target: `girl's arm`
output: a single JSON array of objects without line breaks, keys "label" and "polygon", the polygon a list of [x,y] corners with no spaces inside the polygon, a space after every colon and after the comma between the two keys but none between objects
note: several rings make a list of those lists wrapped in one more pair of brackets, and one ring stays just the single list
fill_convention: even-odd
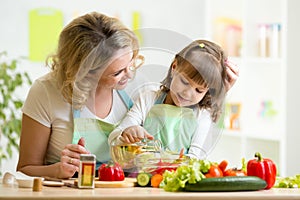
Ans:
[{"label": "girl's arm", "polygon": [[[79,170],[79,157],[80,153],[88,153],[81,145],[72,144],[68,144],[62,151],[61,161],[54,164],[49,165],[45,165],[44,161],[48,145],[51,132],[51,128],[45,126],[34,120],[27,115],[23,114],[22,121],[22,127],[20,140],[19,159],[17,167],[17,171],[20,171],[30,176],[46,176],[58,178],[69,178],[73,176],[75,172]],[[70,162],[72,158],[72,163]]]},{"label": "girl's arm", "polygon": [[203,159],[207,157],[207,155],[211,150],[214,146],[217,140],[220,133],[218,129],[216,124],[211,121],[210,115],[208,111],[205,110],[201,112],[201,113],[198,117],[198,121],[199,123],[197,128],[193,136],[187,156],[193,157],[194,158]]},{"label": "girl's arm", "polygon": [[136,100],[132,108],[130,109],[116,129],[111,133],[108,139],[110,145],[115,139],[121,140],[119,141],[127,143],[132,143],[137,142],[144,138],[153,139],[153,136],[148,133],[147,132],[142,126],[145,118],[148,112],[151,108],[154,103],[156,95],[156,93],[152,91],[143,91]]},{"label": "girl's arm", "polygon": [[126,143],[133,143],[141,141],[141,140],[146,138],[152,140],[155,138],[145,130],[142,126],[138,125],[136,126],[131,126],[127,128],[124,130],[123,131],[120,138],[119,138],[121,142]]}]

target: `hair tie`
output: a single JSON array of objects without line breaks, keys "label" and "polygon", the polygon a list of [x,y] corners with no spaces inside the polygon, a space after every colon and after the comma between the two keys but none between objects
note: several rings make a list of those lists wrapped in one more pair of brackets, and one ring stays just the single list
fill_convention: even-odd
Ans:
[{"label": "hair tie", "polygon": [[204,48],[205,46],[205,44],[204,43],[200,43],[199,46],[200,48]]}]

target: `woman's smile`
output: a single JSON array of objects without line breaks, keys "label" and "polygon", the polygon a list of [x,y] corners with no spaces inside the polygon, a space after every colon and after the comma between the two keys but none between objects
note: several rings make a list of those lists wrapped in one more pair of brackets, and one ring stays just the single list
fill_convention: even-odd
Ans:
[{"label": "woman's smile", "polygon": [[125,79],[118,82],[119,83],[117,84],[122,86],[127,84],[128,80],[128,78]]}]

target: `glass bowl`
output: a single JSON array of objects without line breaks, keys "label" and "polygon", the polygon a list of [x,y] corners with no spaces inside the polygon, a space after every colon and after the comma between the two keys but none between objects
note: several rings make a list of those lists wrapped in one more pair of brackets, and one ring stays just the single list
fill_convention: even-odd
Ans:
[{"label": "glass bowl", "polygon": [[111,154],[112,160],[120,165],[124,170],[129,169],[136,168],[136,163],[135,161],[137,157],[141,160],[147,160],[151,158],[154,158],[159,156],[162,148],[160,147],[162,146],[160,141],[158,140],[141,141],[141,142],[130,144],[125,144],[119,141],[120,140],[115,140],[111,145]]},{"label": "glass bowl", "polygon": [[171,171],[175,171],[181,164],[186,163],[187,159],[185,158],[166,158],[162,157],[158,158],[150,158],[145,161],[141,160],[137,157],[136,162],[137,171],[139,172],[143,172],[153,174],[151,175],[158,174],[156,173],[162,174],[167,170]]}]

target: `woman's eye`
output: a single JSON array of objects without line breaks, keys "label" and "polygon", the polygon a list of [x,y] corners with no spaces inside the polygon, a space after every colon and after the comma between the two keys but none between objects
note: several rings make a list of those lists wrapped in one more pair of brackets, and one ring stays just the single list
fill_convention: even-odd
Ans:
[{"label": "woman's eye", "polygon": [[113,74],[111,74],[115,77],[121,74],[123,70],[121,70]]}]

